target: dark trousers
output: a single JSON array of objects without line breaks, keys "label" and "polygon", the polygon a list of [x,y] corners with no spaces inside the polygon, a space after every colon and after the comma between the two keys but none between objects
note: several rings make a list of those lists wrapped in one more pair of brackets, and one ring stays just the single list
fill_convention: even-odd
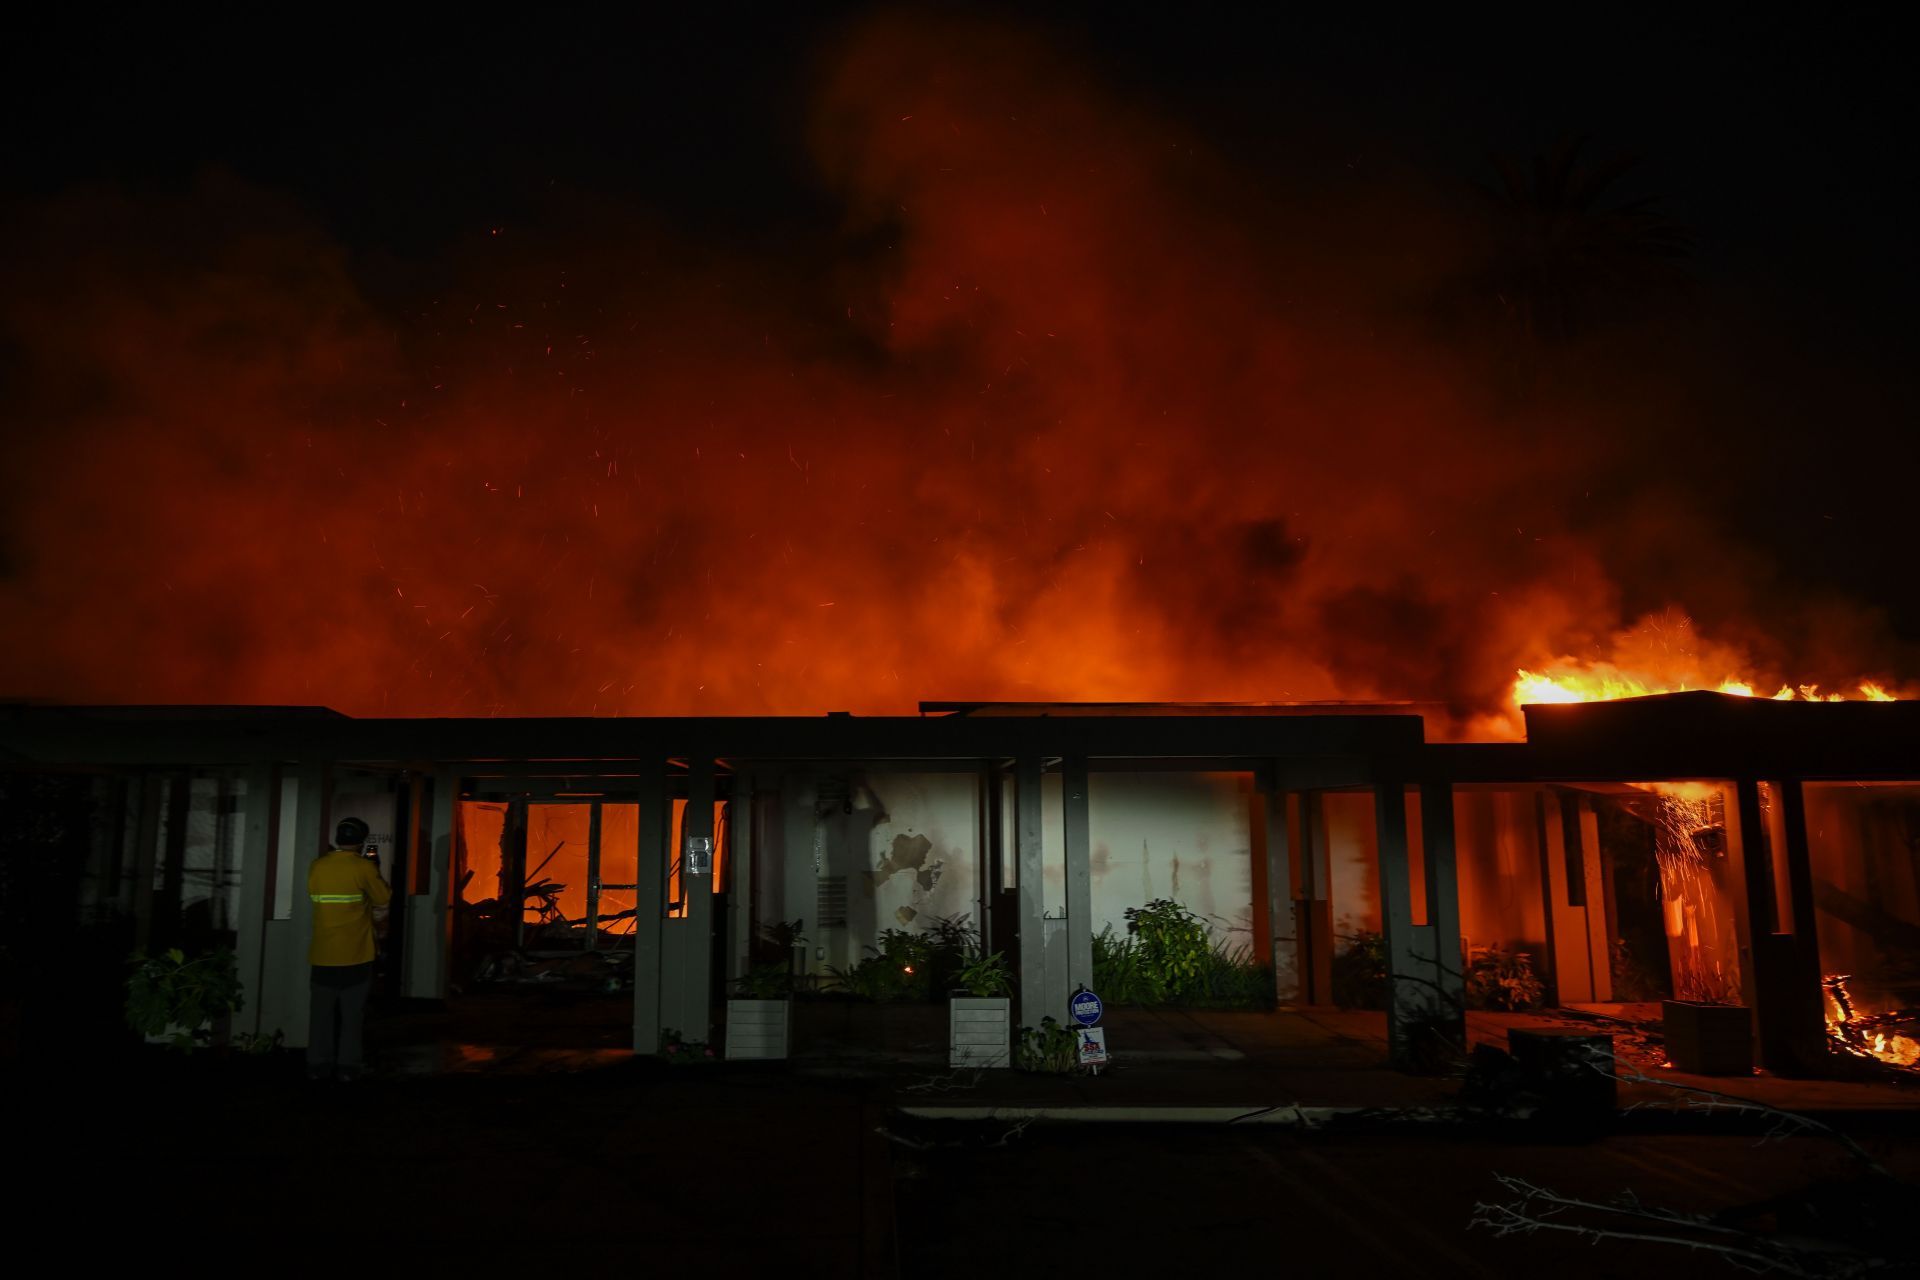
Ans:
[{"label": "dark trousers", "polygon": [[311,966],[310,1031],[307,1064],[310,1075],[351,1077],[358,1074],[362,1068],[364,1014],[373,974],[372,962],[348,966]]}]

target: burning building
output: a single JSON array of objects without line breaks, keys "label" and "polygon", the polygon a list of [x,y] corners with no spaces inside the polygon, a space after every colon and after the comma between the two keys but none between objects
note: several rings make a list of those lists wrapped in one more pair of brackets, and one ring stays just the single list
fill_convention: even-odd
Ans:
[{"label": "burning building", "polygon": [[390,975],[400,995],[442,1001],[471,978],[476,955],[607,953],[632,958],[634,1047],[718,1026],[725,981],[745,975],[769,926],[804,920],[803,972],[851,964],[889,928],[916,934],[963,916],[1012,961],[1023,1022],[1065,1009],[1069,992],[1092,983],[1095,936],[1147,901],[1178,901],[1265,965],[1281,1003],[1330,1004],[1357,948],[1378,947],[1392,1039],[1402,1053],[1416,1028],[1459,1015],[1478,973],[1521,956],[1547,1002],[1597,1006],[1669,999],[1745,1007],[1761,1065],[1778,1073],[1820,1074],[1834,1051],[1910,1064],[1920,995],[1920,703],[1775,700],[1704,691],[1603,702],[1528,705],[1519,742],[1430,742],[1419,707],[1393,704],[1272,705],[928,703],[918,716],[370,719],[303,707],[13,707],[0,714],[0,749],[13,773],[44,777],[85,803],[78,907],[88,925],[134,945],[232,945],[249,995],[239,1030],[302,1038],[308,913],[295,889],[341,816],[367,819],[396,892]]}]

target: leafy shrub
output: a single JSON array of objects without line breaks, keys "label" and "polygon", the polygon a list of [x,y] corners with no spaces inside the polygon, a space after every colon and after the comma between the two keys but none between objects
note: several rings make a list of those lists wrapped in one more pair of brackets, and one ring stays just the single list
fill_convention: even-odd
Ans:
[{"label": "leafy shrub", "polygon": [[1232,948],[1217,946],[1209,951],[1198,998],[1188,1000],[1190,1004],[1218,1008],[1271,1008],[1275,1001],[1275,985],[1272,967],[1255,961],[1252,946],[1243,944]]},{"label": "leafy shrub", "polygon": [[1129,933],[1140,949],[1142,965],[1162,987],[1166,996],[1177,999],[1197,987],[1207,966],[1212,947],[1209,926],[1195,914],[1173,900],[1157,899],[1140,908],[1128,908],[1124,913]]},{"label": "leafy shrub", "polygon": [[190,959],[177,947],[152,958],[137,952],[131,959],[136,968],[128,981],[125,1014],[128,1024],[141,1035],[156,1036],[176,1027],[173,1043],[178,1048],[193,1048],[204,1024],[243,1008],[243,989],[233,952],[223,949]]},{"label": "leafy shrub", "polygon": [[935,918],[924,936],[929,945],[926,961],[929,988],[934,995],[941,995],[963,984],[958,977],[965,967],[980,956],[981,936],[967,913],[956,917]]},{"label": "leafy shrub", "polygon": [[766,964],[755,966],[744,976],[734,981],[737,998],[765,1000],[785,998],[791,994],[793,986],[793,977],[787,964]]},{"label": "leafy shrub", "polygon": [[951,989],[960,974],[977,954],[978,934],[965,917],[937,920],[931,930],[924,932],[888,928],[879,935],[878,946],[866,948],[871,954],[849,969],[829,968],[833,986],[838,992],[856,999],[879,1001],[926,1001]]},{"label": "leafy shrub", "polygon": [[1628,1002],[1653,1001],[1664,998],[1670,988],[1666,979],[1657,975],[1641,960],[1626,938],[1616,938],[1610,941],[1610,968],[1615,999]]},{"label": "leafy shrub", "polygon": [[1016,1068],[1023,1071],[1052,1074],[1071,1074],[1079,1070],[1078,1049],[1075,1034],[1050,1016],[1043,1017],[1039,1028],[1028,1026],[1020,1028],[1014,1059]]},{"label": "leafy shrub", "polygon": [[1533,968],[1530,954],[1523,952],[1509,952],[1494,946],[1474,947],[1470,953],[1466,976],[1466,1003],[1470,1008],[1501,1011],[1521,1011],[1538,1007],[1544,999],[1544,984]]},{"label": "leafy shrub", "polygon": [[956,984],[976,999],[1009,995],[1011,988],[1011,976],[1004,954],[998,952],[988,955],[974,954],[956,975]]},{"label": "leafy shrub", "polygon": [[1274,997],[1272,968],[1256,961],[1251,946],[1228,947],[1216,942],[1207,923],[1178,903],[1162,899],[1126,912],[1129,935],[1121,938],[1109,925],[1093,938],[1093,987],[1114,1005],[1246,1008],[1271,1007]]},{"label": "leafy shrub", "polygon": [[1154,976],[1144,967],[1141,951],[1131,938],[1116,935],[1111,925],[1107,925],[1092,940],[1093,986],[1108,1003],[1119,1005],[1154,1005],[1162,1002],[1164,994]]},{"label": "leafy shrub", "polygon": [[1378,931],[1363,931],[1345,939],[1346,945],[1335,952],[1332,962],[1331,985],[1334,1001],[1339,1007],[1379,1010],[1386,1009],[1388,990],[1387,963],[1383,936]]},{"label": "leafy shrub", "polygon": [[777,921],[761,924],[751,944],[753,962],[757,965],[791,965],[795,949],[806,944],[803,919],[790,921]]}]

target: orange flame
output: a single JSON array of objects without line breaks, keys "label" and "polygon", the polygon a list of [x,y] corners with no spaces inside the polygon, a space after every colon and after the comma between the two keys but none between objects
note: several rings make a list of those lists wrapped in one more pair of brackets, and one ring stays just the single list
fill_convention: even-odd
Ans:
[{"label": "orange flame", "polygon": [[[1510,694],[1514,707],[1538,704],[1561,704],[1606,701],[1707,688],[1730,696],[1759,697],[1753,681],[1730,675],[1715,686],[1695,685],[1683,680],[1669,682],[1626,673],[1603,663],[1582,667],[1563,667],[1550,671],[1518,670]],[[1861,680],[1852,694],[1821,692],[1818,684],[1782,685],[1770,698],[1779,701],[1839,702],[1854,699],[1876,702],[1892,702],[1901,699],[1878,681]]]}]

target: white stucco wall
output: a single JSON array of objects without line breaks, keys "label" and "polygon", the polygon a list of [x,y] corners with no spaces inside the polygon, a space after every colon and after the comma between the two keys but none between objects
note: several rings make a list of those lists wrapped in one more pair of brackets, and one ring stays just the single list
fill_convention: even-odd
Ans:
[{"label": "white stucco wall", "polygon": [[[777,835],[762,846],[781,866],[760,872],[763,917],[769,903],[787,919],[806,918],[818,965],[855,963],[885,928],[928,928],[939,917],[969,915],[978,926],[984,854],[978,777],[969,773],[854,772],[849,811],[815,815],[817,780],[797,770],[781,778]],[[1169,897],[1206,918],[1224,943],[1250,943],[1253,900],[1249,774],[1161,773],[1094,773],[1090,779],[1089,805],[1093,932],[1108,924],[1124,933],[1126,909]],[[1043,902],[1049,916],[1064,916],[1064,814],[1060,775],[1042,777]],[[824,873],[848,876],[848,926],[843,930],[816,929],[813,864],[817,846]],[[1005,815],[1009,867],[1015,862],[1010,804]]]},{"label": "white stucco wall", "polygon": [[1322,797],[1328,894],[1338,950],[1355,934],[1381,931],[1379,899],[1375,799],[1371,789],[1361,791],[1325,793]]},{"label": "white stucco wall", "polygon": [[[1251,943],[1253,888],[1250,828],[1250,775],[1238,773],[1093,773],[1089,780],[1090,864],[1095,933],[1110,922],[1117,933],[1125,933],[1124,911],[1161,897],[1175,900],[1209,921],[1219,939],[1233,946]],[[1056,778],[1056,788],[1046,796],[1058,815],[1059,800]],[[1048,863],[1050,896],[1054,889],[1053,860]]]}]

